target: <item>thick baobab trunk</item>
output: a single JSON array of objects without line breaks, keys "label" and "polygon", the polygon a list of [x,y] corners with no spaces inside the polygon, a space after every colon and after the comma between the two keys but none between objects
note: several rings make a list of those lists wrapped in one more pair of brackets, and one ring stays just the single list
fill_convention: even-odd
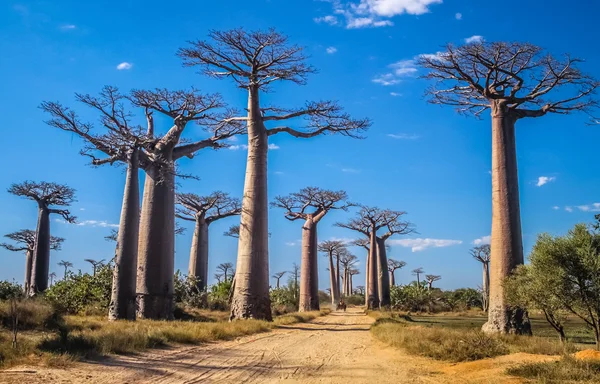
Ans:
[{"label": "thick baobab trunk", "polygon": [[369,279],[368,283],[367,302],[367,308],[372,310],[379,308],[378,280],[378,273],[377,248],[377,242],[374,228],[371,229],[370,250],[368,271]]},{"label": "thick baobab trunk", "polygon": [[136,279],[139,235],[139,174],[137,151],[133,151],[128,165],[117,240],[115,264],[113,274],[112,290],[108,316],[108,320],[136,320]]},{"label": "thick baobab trunk", "polygon": [[32,267],[32,272],[30,289],[29,294],[32,296],[38,293],[44,292],[48,286],[48,280],[50,257],[50,228],[49,211],[48,207],[40,205],[38,212],[38,220]]},{"label": "thick baobab trunk", "polygon": [[395,286],[395,271],[389,271],[390,286]]},{"label": "thick baobab trunk", "polygon": [[483,307],[482,309],[486,312],[488,311],[489,301],[489,264],[485,263],[483,263],[483,268],[482,297],[482,301]]},{"label": "thick baobab trunk", "polygon": [[387,272],[388,268],[387,256],[385,246],[385,240],[378,237],[376,238],[377,244],[378,270],[378,290],[380,303],[379,304],[381,308],[385,308],[389,307],[391,302],[390,293],[390,287],[389,276]]},{"label": "thick baobab trunk", "polygon": [[504,102],[492,102],[492,219],[491,242],[490,271],[490,296],[488,316],[488,321],[482,327],[483,331],[489,333],[531,334],[531,329],[527,311],[517,307],[509,307],[505,301],[503,283],[505,278],[509,276],[517,265],[523,264],[523,253],[519,199],[517,164],[515,134],[515,124],[516,118],[510,114]]},{"label": "thick baobab trunk", "polygon": [[[208,224],[203,217],[197,217],[193,236],[190,255],[188,275],[196,277],[196,286],[199,291],[203,291],[207,288],[208,274]],[[227,280],[227,276],[225,275],[225,280]]]},{"label": "thick baobab trunk", "polygon": [[333,306],[337,305],[338,299],[337,301],[336,288],[336,275],[334,267],[333,258],[333,256],[331,252],[329,252],[329,262],[331,293],[331,302]]},{"label": "thick baobab trunk", "polygon": [[249,91],[248,108],[248,152],[241,217],[236,274],[236,283],[232,299],[230,319],[241,319],[248,318],[272,320],[269,292],[268,223],[267,168],[268,137],[262,121],[257,88],[251,87]]},{"label": "thick baobab trunk", "polygon": [[[317,225],[310,216],[303,225],[302,240],[301,272],[300,291],[300,299],[299,312],[308,311],[319,310],[318,284],[317,245]],[[335,292],[332,292],[332,296],[336,296]],[[332,268],[334,275],[336,270]]]},{"label": "thick baobab trunk", "polygon": [[[174,240],[175,212],[174,169],[158,170],[154,168],[147,171],[145,180],[140,227],[137,275],[137,312],[139,317],[153,319],[173,319]],[[165,164],[172,164],[171,159],[165,159]]]},{"label": "thick baobab trunk", "polygon": [[24,287],[26,293],[28,293],[30,288],[31,282],[32,273],[33,261],[33,250],[29,248],[26,252],[25,274]]}]

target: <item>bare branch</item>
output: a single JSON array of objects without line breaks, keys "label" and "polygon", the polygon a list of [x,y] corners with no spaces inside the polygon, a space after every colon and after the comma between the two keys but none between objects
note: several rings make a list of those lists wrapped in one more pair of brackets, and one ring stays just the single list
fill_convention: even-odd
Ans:
[{"label": "bare branch", "polygon": [[[343,191],[337,191],[325,190],[315,187],[306,187],[295,193],[293,193],[288,196],[277,196],[271,204],[272,207],[282,208],[286,210],[285,217],[289,220],[306,219],[310,218],[317,223],[320,220],[331,210],[340,209],[346,211],[354,204],[346,201],[342,202],[347,199],[347,194]],[[308,208],[313,208],[309,213]]]},{"label": "bare branch", "polygon": [[45,208],[52,206],[68,206],[75,202],[75,190],[68,186],[50,182],[40,182],[26,181],[19,184],[12,184],[8,190],[8,192],[17,196],[25,197],[35,201]]},{"label": "bare branch", "polygon": [[205,220],[208,224],[227,217],[241,214],[241,203],[239,199],[230,197],[229,194],[219,191],[217,191],[207,196],[201,196],[191,193],[178,193],[176,197],[176,202],[179,207],[177,211],[177,216],[183,219],[195,221],[198,218]]}]

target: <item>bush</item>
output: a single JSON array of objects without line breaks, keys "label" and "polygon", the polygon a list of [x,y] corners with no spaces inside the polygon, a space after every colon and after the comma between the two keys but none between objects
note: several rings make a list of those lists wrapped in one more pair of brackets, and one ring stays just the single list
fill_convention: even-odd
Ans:
[{"label": "bush", "polygon": [[[62,317],[53,306],[41,299],[28,299],[18,301],[17,304],[19,330],[30,330],[34,329],[41,330],[53,330],[58,328],[62,322]],[[0,318],[3,326],[7,328],[12,328],[12,320],[9,301],[0,302]]]},{"label": "bush", "polygon": [[22,298],[25,294],[22,286],[14,282],[4,281],[0,281],[0,301],[7,300],[13,298]]},{"label": "bush", "polygon": [[544,383],[566,383],[570,382],[585,383],[596,383],[600,382],[600,361],[583,361],[577,360],[567,355],[560,360],[555,362],[547,362],[529,363],[507,369],[507,373],[511,375],[537,380]]},{"label": "bush", "polygon": [[344,298],[346,304],[349,305],[364,305],[365,303],[365,299],[364,295],[360,295],[356,294],[355,295],[351,295]]}]

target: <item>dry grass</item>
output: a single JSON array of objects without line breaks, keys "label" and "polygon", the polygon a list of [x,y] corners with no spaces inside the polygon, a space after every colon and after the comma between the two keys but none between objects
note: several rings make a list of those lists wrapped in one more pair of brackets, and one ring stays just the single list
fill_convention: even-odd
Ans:
[{"label": "dry grass", "polygon": [[554,383],[558,384],[579,383],[600,383],[600,361],[583,361],[577,360],[567,355],[555,362],[543,362],[523,364],[519,366],[507,369],[507,373],[511,375],[535,380],[540,383]]}]

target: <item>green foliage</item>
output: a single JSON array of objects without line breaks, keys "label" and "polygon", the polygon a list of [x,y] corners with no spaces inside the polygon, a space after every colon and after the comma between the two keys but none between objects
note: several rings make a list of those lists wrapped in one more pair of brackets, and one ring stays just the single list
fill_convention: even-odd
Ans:
[{"label": "green foliage", "polygon": [[0,281],[0,301],[9,299],[14,298],[20,298],[24,296],[24,291],[21,285],[14,282],[4,281]]},{"label": "green foliage", "polygon": [[183,276],[179,270],[177,270],[174,276],[174,297],[175,303],[180,303],[193,308],[208,308],[208,296],[206,292],[200,292],[197,287],[197,279],[193,276]]},{"label": "green foliage", "polygon": [[[57,329],[62,322],[62,317],[54,307],[41,298],[21,300],[17,301],[17,310],[19,322],[19,330],[50,330]],[[12,328],[12,319],[10,307],[10,301],[0,302],[0,320],[3,326],[7,328]]]},{"label": "green foliage", "polygon": [[430,306],[432,299],[431,291],[428,291],[423,284],[418,285],[414,282],[410,284],[390,287],[391,303],[392,308],[395,309],[410,311],[426,311]]},{"label": "green foliage", "polygon": [[105,314],[108,309],[111,296],[113,271],[112,264],[104,265],[98,267],[95,275],[79,272],[78,274],[68,273],[66,278],[57,282],[46,291],[44,295],[48,301],[61,311],[70,314],[86,313]]},{"label": "green foliage", "polygon": [[298,310],[299,302],[299,297],[298,293],[295,288],[295,283],[293,279],[289,279],[287,286],[282,286],[278,288],[271,289],[270,294],[272,309],[274,315],[278,315],[286,313],[294,312]]},{"label": "green foliage", "polygon": [[482,304],[481,299],[481,293],[473,288],[463,288],[452,291],[445,291],[442,293],[441,300],[448,308],[451,311],[461,311],[468,310],[474,308],[481,308]]},{"label": "green foliage", "polygon": [[227,281],[223,281],[219,283],[212,285],[208,294],[208,303],[209,309],[214,310],[229,310],[229,297],[232,287],[232,279],[228,279]]},{"label": "green foliage", "polygon": [[347,305],[364,305],[365,301],[365,299],[364,295],[356,294],[350,296],[344,297],[344,300]]}]

